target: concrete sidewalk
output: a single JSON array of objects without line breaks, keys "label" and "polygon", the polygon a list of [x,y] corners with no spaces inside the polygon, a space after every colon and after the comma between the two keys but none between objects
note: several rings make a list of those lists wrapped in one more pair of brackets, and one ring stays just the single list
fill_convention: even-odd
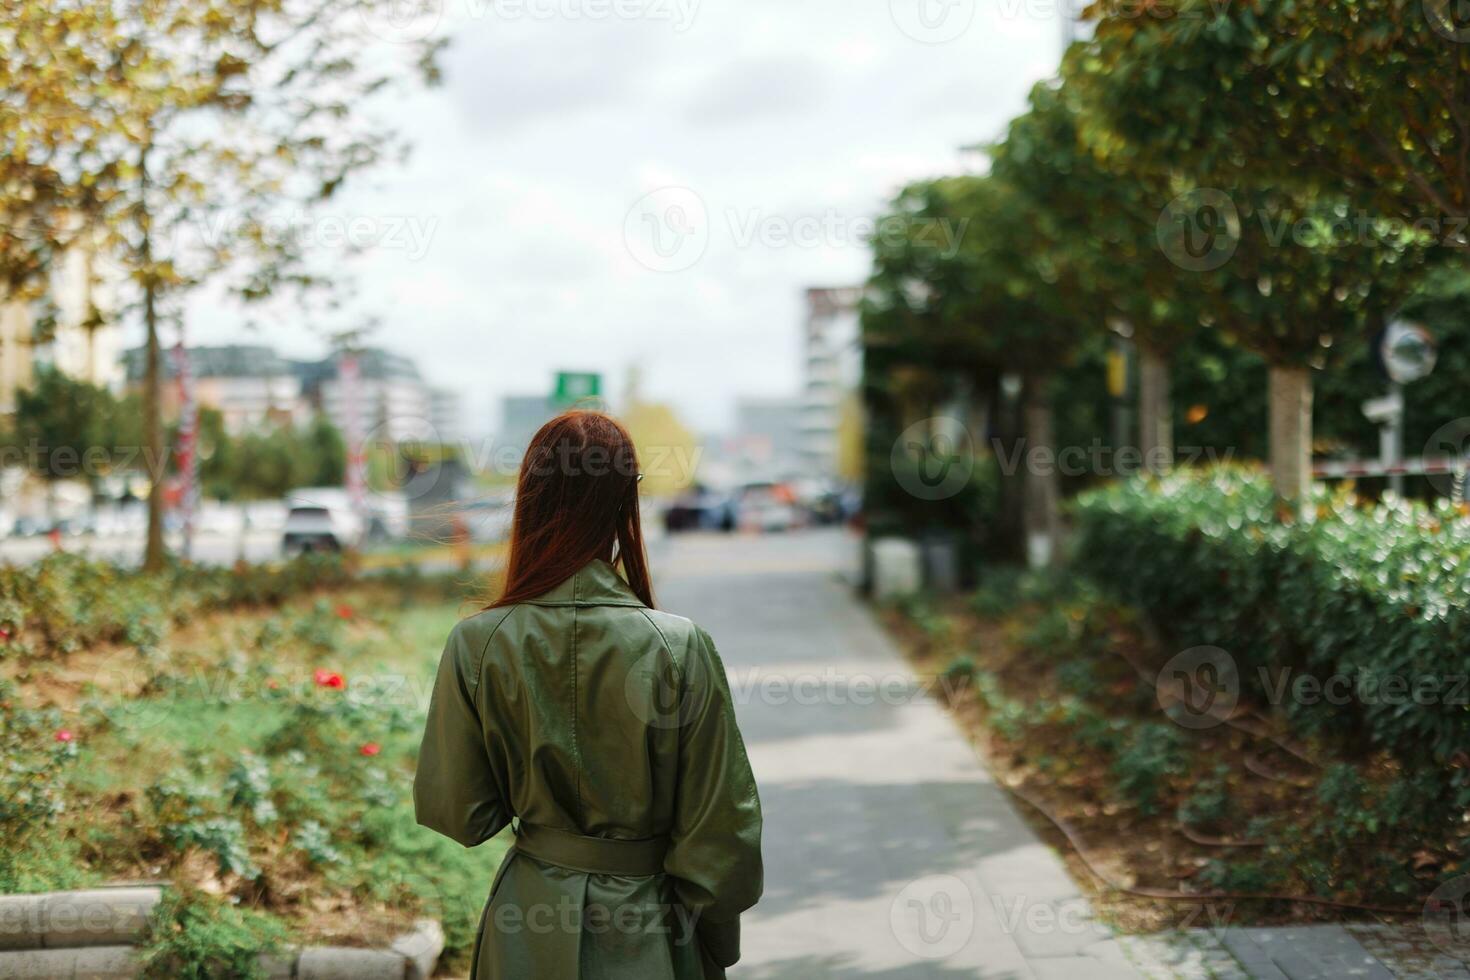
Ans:
[{"label": "concrete sidewalk", "polygon": [[1058,857],[1025,826],[945,711],[919,689],[903,658],[840,576],[854,564],[855,542],[837,531],[780,536],[688,536],[660,543],[652,557],[660,606],[694,619],[710,631],[726,662],[765,808],[766,896],[745,922],[744,959],[731,975],[748,980],[843,978],[1012,978],[1108,980],[1139,977],[1107,930],[1098,925]]},{"label": "concrete sidewalk", "polygon": [[943,708],[922,692],[901,654],[852,590],[857,542],[840,532],[808,532],[781,536],[680,536],[652,545],[659,605],[694,619],[710,631],[725,661],[765,805],[766,897],[747,918],[743,960],[731,975],[746,980],[965,978],[1212,980],[1470,979],[1464,964],[1434,948],[1418,923],[1213,928],[1116,939],[1098,923],[1058,856],[1027,827]]}]

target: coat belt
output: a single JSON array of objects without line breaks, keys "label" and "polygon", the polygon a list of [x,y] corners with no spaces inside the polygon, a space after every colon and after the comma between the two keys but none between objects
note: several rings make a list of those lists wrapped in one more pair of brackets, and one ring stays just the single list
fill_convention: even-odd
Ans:
[{"label": "coat belt", "polygon": [[638,877],[660,874],[669,845],[668,837],[627,840],[583,836],[559,829],[518,821],[515,830],[516,836],[515,849],[541,861],[572,870],[588,873]]}]

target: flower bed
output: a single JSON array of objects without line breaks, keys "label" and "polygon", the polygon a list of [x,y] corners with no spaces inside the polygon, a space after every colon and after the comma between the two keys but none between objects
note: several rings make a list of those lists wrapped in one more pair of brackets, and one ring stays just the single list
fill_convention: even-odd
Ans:
[{"label": "flower bed", "polygon": [[156,954],[145,957],[157,975],[175,976],[178,963],[195,964],[193,976],[247,962],[281,944],[382,945],[426,916],[444,922],[449,960],[466,955],[498,856],[499,844],[471,852],[414,825],[410,789],[421,724],[444,635],[469,606],[445,596],[476,591],[471,585],[406,574],[357,581],[338,563],[303,562],[233,571],[177,570],[156,579],[59,555],[32,569],[0,569],[0,595],[10,636],[0,659],[0,860],[0,892],[40,892],[122,881],[163,881],[178,895],[155,931]]}]

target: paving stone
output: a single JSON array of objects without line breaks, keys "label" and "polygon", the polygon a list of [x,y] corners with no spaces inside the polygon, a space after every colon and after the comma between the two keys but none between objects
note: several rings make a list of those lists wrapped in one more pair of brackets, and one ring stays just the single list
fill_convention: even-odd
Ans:
[{"label": "paving stone", "polygon": [[1393,974],[1379,962],[1341,925],[1271,928],[1234,928],[1221,931],[1221,941],[1253,977],[1262,980],[1346,980],[1351,977],[1369,980],[1393,980]]},{"label": "paving stone", "polygon": [[1434,945],[1418,919],[1387,923],[1357,923],[1346,925],[1347,929],[1370,953],[1387,967],[1399,980],[1470,980],[1470,965]]}]

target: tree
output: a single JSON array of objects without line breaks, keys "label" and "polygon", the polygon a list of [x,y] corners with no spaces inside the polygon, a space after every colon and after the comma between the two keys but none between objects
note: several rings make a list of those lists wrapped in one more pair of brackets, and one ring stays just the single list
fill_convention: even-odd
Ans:
[{"label": "tree", "polygon": [[[333,197],[350,175],[398,149],[395,139],[363,120],[363,104],[400,77],[391,58],[380,57],[370,31],[373,0],[58,0],[7,0],[6,57],[21,64],[0,76],[0,102],[14,107],[19,128],[1,133],[7,153],[22,162],[8,167],[5,193],[33,244],[10,245],[0,254],[8,279],[25,279],[31,266],[48,262],[60,243],[56,214],[80,214],[126,271],[146,332],[144,428],[150,458],[163,459],[160,325],[178,317],[183,295],[206,282],[216,282],[246,302],[264,300],[286,289],[309,289],[326,284],[295,237],[272,232],[285,210],[317,206]],[[159,568],[163,558],[161,469],[153,474],[145,568]],[[400,49],[429,82],[437,79],[432,59],[440,44],[426,40]]]},{"label": "tree", "polygon": [[[1363,188],[1337,173],[1303,167],[1299,154],[1320,135],[1299,110],[1294,86],[1307,84],[1283,58],[1277,40],[1308,64],[1317,42],[1286,31],[1286,11],[1296,4],[1267,0],[1217,9],[1188,0],[1173,18],[1105,16],[1076,64],[1086,77],[1088,115],[1128,146],[1138,168],[1169,174],[1170,197],[1160,204],[1159,245],[1208,299],[1212,321],[1269,362],[1270,463],[1277,490],[1285,499],[1301,498],[1310,481],[1312,368],[1321,366],[1337,344],[1369,330],[1406,295],[1433,236],[1388,219],[1366,217],[1350,194]],[[1213,180],[1229,183],[1230,193],[1208,186]]]},{"label": "tree", "polygon": [[344,484],[346,465],[346,443],[341,433],[324,413],[318,413],[307,430],[301,435],[302,447],[301,458],[303,470],[299,477],[299,485],[315,487],[340,486]]},{"label": "tree", "polygon": [[65,480],[83,479],[90,483],[110,471],[115,459],[105,448],[119,445],[116,439],[119,416],[118,403],[107,390],[69,377],[51,367],[42,367],[36,373],[32,387],[18,392],[11,434],[11,450],[24,461],[28,470],[49,484]]},{"label": "tree", "polygon": [[1081,290],[1102,300],[1093,313],[1093,329],[1101,331],[1110,320],[1118,322],[1134,337],[1140,352],[1139,391],[1139,447],[1144,461],[1166,467],[1173,458],[1169,362],[1175,351],[1201,327],[1200,295],[1158,246],[1156,227],[1160,200],[1166,200],[1167,176],[1134,166],[1127,147],[1104,130],[1086,125],[1085,87],[1089,79],[1078,66],[1080,48],[1073,48],[1064,60],[1061,84],[1040,83],[1030,93],[1028,111],[1011,123],[1004,141],[995,148],[994,174],[1021,189],[1036,212],[1048,214],[1046,247],[1063,256]]},{"label": "tree", "polygon": [[967,232],[959,239],[955,277],[964,283],[952,297],[942,288],[929,289],[926,303],[953,304],[962,309],[970,345],[977,358],[1020,376],[1020,451],[1002,469],[1003,476],[1018,477],[1023,494],[1020,514],[1026,557],[1031,564],[1047,564],[1055,559],[1060,543],[1060,490],[1052,384],[1056,371],[1069,360],[1084,332],[1095,324],[1096,297],[1089,292],[1082,269],[1059,244],[1068,234],[1054,214],[1037,210],[1022,189],[998,176],[951,179],[937,184],[948,213],[961,219]]},{"label": "tree", "polygon": [[[864,353],[863,409],[867,424],[865,503],[871,521],[884,511],[920,523],[945,527],[968,526],[977,546],[985,547],[991,556],[1020,560],[1023,553],[1021,476],[1001,480],[997,515],[984,513],[967,493],[915,496],[910,487],[924,485],[919,473],[894,473],[895,466],[961,463],[911,459],[893,449],[917,421],[932,417],[944,401],[964,399],[985,405],[984,419],[969,427],[974,438],[990,428],[1002,453],[1012,454],[1020,438],[1019,406],[1003,395],[1000,382],[1004,366],[983,331],[975,254],[958,247],[969,232],[970,215],[960,213],[955,181],[930,181],[904,187],[878,222],[871,244],[875,257],[860,313]],[[924,450],[959,450],[931,433]]]},{"label": "tree", "polygon": [[1096,4],[1099,21],[1088,55],[1108,94],[1095,105],[1128,139],[1158,161],[1187,161],[1202,179],[1229,182],[1242,175],[1268,185],[1321,176],[1354,205],[1412,223],[1424,219],[1455,220],[1470,212],[1470,159],[1462,150],[1470,138],[1470,28],[1457,20],[1458,0],[1362,0],[1348,5],[1275,0],[1223,3],[1212,0],[1180,0],[1139,17],[1132,9]]}]

